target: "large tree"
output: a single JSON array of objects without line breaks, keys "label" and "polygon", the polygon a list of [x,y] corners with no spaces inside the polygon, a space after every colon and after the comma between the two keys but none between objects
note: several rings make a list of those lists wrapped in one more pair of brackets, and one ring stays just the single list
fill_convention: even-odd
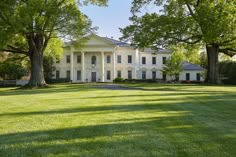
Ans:
[{"label": "large tree", "polygon": [[[29,86],[38,87],[45,86],[47,85],[44,78],[43,69],[43,60],[44,52],[47,47],[49,42],[52,38],[56,38],[60,37],[66,40],[73,40],[80,41],[81,38],[91,30],[91,23],[87,17],[79,11],[79,5],[78,1],[72,0],[1,0],[0,3],[0,51],[5,51],[15,53],[20,53],[29,56],[31,64],[31,75],[29,83]],[[107,0],[87,0],[81,2],[91,3],[101,5],[105,4]]]},{"label": "large tree", "polygon": [[[133,0],[133,6],[131,10],[134,15],[130,18],[133,24],[121,30],[123,34],[122,39],[130,40],[135,45],[138,47],[153,47],[157,48],[158,46],[165,47],[170,44],[182,43],[193,44],[203,44],[206,48],[208,59],[208,68],[207,81],[210,83],[219,83],[218,64],[218,57],[219,53],[223,53],[233,57],[236,51],[236,1],[234,0]],[[160,12],[156,13],[147,13],[143,16],[138,16],[140,11],[145,6],[149,4],[162,8]]]}]

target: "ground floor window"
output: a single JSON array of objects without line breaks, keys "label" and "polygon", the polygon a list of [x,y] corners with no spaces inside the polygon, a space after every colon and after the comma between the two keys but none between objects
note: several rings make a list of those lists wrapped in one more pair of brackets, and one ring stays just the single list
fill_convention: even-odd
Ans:
[{"label": "ground floor window", "polygon": [[81,71],[77,71],[77,80],[81,80]]},{"label": "ground floor window", "polygon": [[122,77],[121,72],[119,69],[117,72],[117,77],[121,78]]},{"label": "ground floor window", "polygon": [[111,71],[108,70],[107,73],[107,80],[110,80],[111,78]]},{"label": "ground floor window", "polygon": [[70,79],[70,74],[71,76],[70,72],[71,74],[70,70],[67,70],[66,73],[66,78],[69,79]]},{"label": "ground floor window", "polygon": [[132,79],[132,71],[130,69],[128,72],[128,79]]},{"label": "ground floor window", "polygon": [[56,72],[56,79],[59,79],[60,77],[60,71],[58,69]]},{"label": "ground floor window", "polygon": [[200,73],[197,73],[196,76],[196,80],[199,81],[200,81]]},{"label": "ground floor window", "polygon": [[156,71],[152,71],[152,79],[155,80],[156,80]]},{"label": "ground floor window", "polygon": [[190,73],[186,73],[186,80],[189,81],[190,79]]},{"label": "ground floor window", "polygon": [[142,79],[146,79],[146,71],[142,71]]},{"label": "ground floor window", "polygon": [[162,79],[165,80],[166,80],[166,73],[164,72],[162,72]]}]

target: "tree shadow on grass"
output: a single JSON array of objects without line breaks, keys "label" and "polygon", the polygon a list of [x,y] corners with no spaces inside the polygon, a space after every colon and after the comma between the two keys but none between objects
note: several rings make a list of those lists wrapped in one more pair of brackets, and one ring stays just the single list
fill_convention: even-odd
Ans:
[{"label": "tree shadow on grass", "polygon": [[128,104],[122,103],[124,104],[118,104],[102,106],[91,106],[70,108],[66,108],[54,110],[39,111],[27,112],[20,112],[4,113],[0,114],[0,118],[2,116],[13,116],[11,117],[20,116],[24,116],[39,115],[58,114],[68,114],[72,113],[85,114],[102,114],[110,112],[114,113],[125,112],[136,112],[141,111],[139,112],[152,111],[169,111],[172,107],[176,111],[181,110],[177,108],[175,108],[175,103],[167,103],[161,102],[163,103],[157,104],[158,103],[152,104],[143,103],[137,104]]},{"label": "tree shadow on grass", "polygon": [[[28,89],[12,89],[8,90],[0,91],[0,96],[24,95],[44,94],[51,93],[59,93],[78,92],[85,91],[106,90],[113,90],[124,91],[122,90],[128,91],[126,90],[135,91],[145,91],[150,92],[148,91],[155,92],[177,92],[183,94],[181,95],[188,94],[235,94],[236,96],[236,92],[224,91],[216,91],[208,90],[206,89],[207,85],[175,85],[177,84],[171,85],[173,84],[168,85],[164,84],[165,85],[159,84],[154,86],[150,86],[146,87],[145,85],[149,85],[147,84],[143,85],[143,87],[139,84],[130,86],[120,85],[115,85],[117,87],[113,88],[114,85],[107,84],[108,85],[100,84],[60,84],[58,85],[51,85],[50,87],[41,89],[32,89],[34,90]],[[189,87],[198,87],[198,90],[185,89],[184,87],[188,88]],[[182,88],[177,88],[180,87]]]},{"label": "tree shadow on grass", "polygon": [[[200,95],[197,93],[186,93],[185,97],[186,96],[190,96],[183,98],[181,93],[177,93],[174,97],[170,97],[174,94],[167,94],[163,96],[159,97],[154,97],[143,99],[146,97],[154,96],[158,96],[158,94],[144,95],[125,95],[105,96],[77,98],[69,98],[69,100],[78,99],[78,101],[81,99],[97,99],[97,101],[103,101],[105,105],[93,106],[93,104],[87,105],[82,105],[78,107],[74,107],[58,109],[50,110],[40,110],[28,112],[14,112],[0,113],[0,117],[3,116],[25,116],[38,115],[61,114],[68,114],[72,113],[83,114],[103,114],[109,112],[115,113],[122,112],[136,112],[141,111],[139,112],[152,111],[167,111],[171,110],[176,111],[187,109],[184,111],[189,111],[193,112],[198,109],[204,108],[208,109],[212,108],[219,109],[223,112],[227,111],[224,109],[226,104],[228,109],[234,109],[235,105],[236,99],[235,95],[229,95],[225,96],[224,94],[210,95],[212,96],[206,95]],[[125,100],[126,97],[131,97],[134,96],[139,98],[132,100]],[[66,100],[67,98],[51,99],[59,101],[61,99]],[[110,98],[117,98],[117,102],[113,99],[109,103]]]},{"label": "tree shadow on grass", "polygon": [[0,96],[4,96],[21,95],[30,95],[39,94],[56,93],[64,93],[75,92],[88,91],[92,91],[96,90],[93,85],[81,84],[61,84],[59,85],[53,85],[49,87],[45,88],[33,89],[12,89],[1,91],[0,92]]},{"label": "tree shadow on grass", "polygon": [[[170,115],[169,117],[129,119],[129,122],[119,122],[111,124],[103,124],[88,126],[81,126],[69,128],[62,128],[58,129],[22,132],[0,135],[0,156],[63,156],[107,156],[111,157],[124,156],[134,157],[139,156],[145,156],[149,157],[154,156],[212,156],[233,155],[235,152],[233,144],[235,144],[228,138],[213,130],[209,130],[203,126],[199,125],[188,120],[190,115],[172,116]],[[228,130],[228,134],[232,132],[232,130]]]}]

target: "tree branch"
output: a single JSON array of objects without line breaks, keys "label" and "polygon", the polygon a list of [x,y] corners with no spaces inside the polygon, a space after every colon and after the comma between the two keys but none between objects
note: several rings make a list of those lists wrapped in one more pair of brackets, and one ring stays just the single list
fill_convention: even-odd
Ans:
[{"label": "tree branch", "polygon": [[25,54],[26,56],[28,52],[24,51],[13,50],[9,49],[0,49],[0,51],[7,52],[16,53],[21,54]]},{"label": "tree branch", "polygon": [[222,48],[224,49],[219,49],[219,52],[223,53],[231,57],[234,57],[232,56],[236,55],[236,49],[232,48]]}]

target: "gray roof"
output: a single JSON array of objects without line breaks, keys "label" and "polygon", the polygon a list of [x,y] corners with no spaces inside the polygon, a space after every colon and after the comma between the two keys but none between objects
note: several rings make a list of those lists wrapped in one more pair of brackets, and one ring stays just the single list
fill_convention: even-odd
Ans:
[{"label": "gray roof", "polygon": [[157,49],[146,48],[141,51],[145,52],[156,53],[172,53],[172,51],[168,49],[162,49],[162,48],[155,50]]},{"label": "gray roof", "polygon": [[105,37],[103,37],[104,39],[109,41],[113,43],[114,45],[122,47],[128,47],[131,45],[125,42],[119,41],[111,38]]},{"label": "gray roof", "polygon": [[185,62],[182,63],[182,69],[185,70],[204,70],[204,68],[199,65],[193,64],[185,61]]}]

